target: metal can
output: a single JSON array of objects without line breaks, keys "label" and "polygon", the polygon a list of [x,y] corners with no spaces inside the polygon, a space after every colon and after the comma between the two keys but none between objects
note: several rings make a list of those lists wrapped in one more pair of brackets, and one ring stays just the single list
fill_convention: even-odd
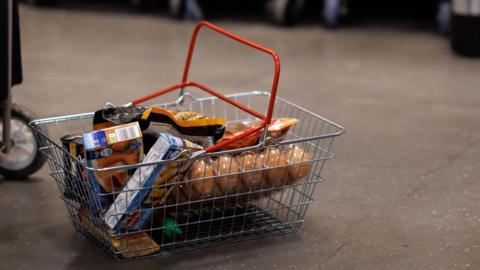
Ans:
[{"label": "metal can", "polygon": [[73,134],[75,135],[66,135],[60,138],[64,150],[68,153],[64,153],[63,159],[64,171],[65,185],[63,195],[64,193],[65,198],[75,200],[81,202],[85,197],[86,199],[87,192],[82,182],[84,178],[83,175],[83,169],[78,166],[79,162],[75,162],[75,159],[81,160],[84,154],[83,139],[82,135]]},{"label": "metal can", "polygon": [[67,152],[73,156],[77,158],[78,157],[82,157],[83,155],[83,137],[80,135],[66,135],[61,138],[62,145]]}]

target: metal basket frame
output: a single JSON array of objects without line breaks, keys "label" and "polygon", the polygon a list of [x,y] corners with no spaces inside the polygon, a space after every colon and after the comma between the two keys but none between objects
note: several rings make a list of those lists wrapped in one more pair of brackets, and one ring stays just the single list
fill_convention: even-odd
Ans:
[{"label": "metal basket frame", "polygon": [[[261,119],[260,128],[252,129],[220,145],[216,145],[184,159],[175,159],[98,169],[86,166],[84,162],[69,154],[60,144],[59,138],[66,134],[91,132],[93,112],[35,120],[30,124],[35,132],[40,146],[40,151],[47,157],[52,176],[55,180],[72,222],[76,229],[119,261],[127,261],[136,259],[170,254],[183,251],[244,240],[298,232],[303,222],[317,183],[323,181],[321,174],[325,161],[334,157],[330,150],[334,138],[344,133],[344,128],[314,113],[288,101],[276,96],[279,72],[279,60],[276,53],[203,21],[195,29],[190,46],[183,82],[132,102],[137,104],[171,91],[181,88],[180,97],[174,102],[157,105],[167,108],[176,108],[196,111],[211,116],[221,116],[230,121]],[[150,219],[150,223],[136,231],[111,231],[102,222],[105,213],[91,214],[87,211],[91,206],[90,196],[114,196],[132,190],[119,190],[106,194],[99,194],[86,183],[83,175],[87,170],[93,173],[123,171],[130,169],[141,170],[148,166],[162,164],[180,167],[199,159],[215,159],[220,156],[232,156],[229,170],[219,175],[185,180],[180,172],[173,181],[159,186],[148,186],[143,189],[165,188],[178,191],[183,189],[183,200],[179,192],[168,202],[138,210],[155,212]],[[272,55],[275,63],[275,71],[272,92],[248,92],[229,95],[221,95],[207,87],[187,80],[191,57],[197,34],[201,26],[206,26],[231,38]],[[290,159],[286,163],[274,162],[264,167],[243,171],[236,160],[239,154],[249,151],[254,153],[257,161],[260,153],[269,153],[272,148],[287,152],[295,146],[303,150],[301,161]],[[273,117],[296,117],[301,121],[290,129],[285,139],[272,145],[266,145],[266,127]],[[218,181],[222,177],[236,179],[236,190],[208,197],[193,195],[193,183],[204,185],[206,180]],[[264,133],[258,145],[250,147],[219,152],[220,147],[245,137],[262,129]],[[165,236],[167,225],[158,223],[168,217],[174,217],[178,227],[182,229],[182,235]],[[256,188],[241,186],[244,177],[255,173],[261,175],[261,183]],[[291,169],[300,167],[309,169],[306,175],[297,181],[289,182],[288,177]],[[194,86],[214,95],[209,97],[197,98],[183,88]],[[150,237],[148,245],[131,239],[140,232]],[[273,183],[268,184],[270,172],[274,174]],[[268,101],[268,108],[262,107],[262,101]],[[240,171],[233,169],[235,161]],[[265,109],[265,115],[257,112]],[[304,154],[308,156],[307,160],[303,159]]]}]

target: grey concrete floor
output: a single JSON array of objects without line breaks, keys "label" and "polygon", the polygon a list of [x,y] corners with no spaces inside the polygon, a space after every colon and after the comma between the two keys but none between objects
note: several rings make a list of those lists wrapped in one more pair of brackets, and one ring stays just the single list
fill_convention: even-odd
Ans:
[{"label": "grey concrete floor", "polygon": [[[333,33],[313,25],[287,29],[269,25],[223,20],[216,23],[234,32],[277,50],[281,57],[283,67],[279,95],[314,111],[345,126],[348,132],[335,142],[334,149],[337,158],[327,163],[324,173],[327,181],[318,186],[314,194],[316,201],[308,211],[302,234],[247,242],[126,264],[118,264],[74,231],[46,166],[27,181],[0,180],[0,269],[7,269],[247,269],[480,269],[480,184],[478,180],[480,153],[480,61],[460,58],[452,54],[445,39],[427,31],[408,26],[399,28],[374,25],[346,28]],[[89,10],[35,9],[23,6],[21,10],[25,83],[14,90],[14,102],[26,105],[42,117],[90,111],[100,107],[107,101],[122,103],[179,80],[192,25],[157,16],[143,16],[126,13],[97,12]],[[194,66],[194,75],[201,81],[228,92],[268,89],[272,68],[266,57],[256,61],[258,56],[207,34]]]}]

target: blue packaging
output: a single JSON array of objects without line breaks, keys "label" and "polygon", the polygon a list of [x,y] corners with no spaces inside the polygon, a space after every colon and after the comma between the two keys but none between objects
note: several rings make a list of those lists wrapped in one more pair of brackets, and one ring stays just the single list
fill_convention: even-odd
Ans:
[{"label": "blue packaging", "polygon": [[[151,190],[154,182],[159,176],[166,164],[158,164],[156,165],[145,166],[137,168],[133,175],[128,181],[122,190],[115,199],[106,212],[103,219],[109,228],[115,231],[120,231],[122,222],[124,218],[132,215],[140,209],[142,203]],[[144,160],[145,163],[171,159],[175,158],[180,154],[181,150],[193,146],[186,141],[166,133],[161,133],[158,139],[149,151]],[[152,211],[145,211],[135,225],[135,229],[140,229],[149,218]],[[142,208],[142,212],[146,209]],[[195,145],[195,147],[202,148]]]}]

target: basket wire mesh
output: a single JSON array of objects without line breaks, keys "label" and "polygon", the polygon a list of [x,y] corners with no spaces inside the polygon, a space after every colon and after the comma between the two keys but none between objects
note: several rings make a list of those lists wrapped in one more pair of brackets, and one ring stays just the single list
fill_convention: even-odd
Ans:
[{"label": "basket wire mesh", "polygon": [[[66,134],[84,133],[92,130],[93,113],[88,113],[41,119],[31,123],[40,144],[40,150],[47,158],[51,170],[50,175],[54,178],[71,220],[77,230],[119,261],[125,261],[147,257],[165,255],[188,250],[252,239],[299,232],[309,205],[313,200],[313,193],[317,184],[323,180],[321,174],[325,161],[334,157],[330,150],[335,137],[345,132],[342,127],[299,106],[276,96],[273,118],[292,117],[301,120],[289,130],[285,139],[273,145],[253,147],[213,153],[208,153],[201,156],[175,160],[156,162],[177,168],[187,167],[191,163],[201,159],[215,160],[221,157],[229,157],[231,164],[218,175],[201,175],[193,179],[186,179],[180,172],[163,185],[144,187],[149,190],[163,188],[170,192],[162,204],[152,205],[148,208],[139,208],[138,213],[153,212],[146,225],[135,231],[113,231],[103,224],[104,213],[94,214],[90,212],[92,195],[117,197],[121,193],[133,190],[117,190],[113,192],[100,194],[91,188],[85,180],[85,172],[99,170],[85,166],[83,161],[69,154],[61,145],[60,138]],[[213,117],[222,117],[231,122],[255,120],[251,115],[215,97],[185,98],[178,102],[161,104],[162,107],[194,111]],[[287,151],[296,147],[302,150],[302,155],[309,158],[297,160],[289,159],[286,164],[275,160],[266,167],[259,166],[247,171],[242,170],[243,164],[238,162],[238,157],[247,150],[256,157],[255,163],[262,152],[269,160],[275,151]],[[258,110],[270,98],[270,94],[265,92],[247,92],[226,96],[250,108]],[[196,186],[202,188],[208,183],[217,183],[223,178],[235,183],[233,188],[227,192],[215,192],[211,196],[194,191]],[[144,170],[152,164],[140,164],[116,167],[109,170],[113,172],[128,169]],[[307,169],[303,178],[290,181],[289,174],[294,169]],[[245,177],[258,179],[258,184],[249,187],[244,181]],[[165,223],[168,219],[176,221],[174,225]],[[173,229],[182,233],[168,234]],[[184,93],[184,97],[192,96],[188,93]],[[136,213],[115,213],[119,215]],[[215,171],[220,171],[217,164]]]}]

